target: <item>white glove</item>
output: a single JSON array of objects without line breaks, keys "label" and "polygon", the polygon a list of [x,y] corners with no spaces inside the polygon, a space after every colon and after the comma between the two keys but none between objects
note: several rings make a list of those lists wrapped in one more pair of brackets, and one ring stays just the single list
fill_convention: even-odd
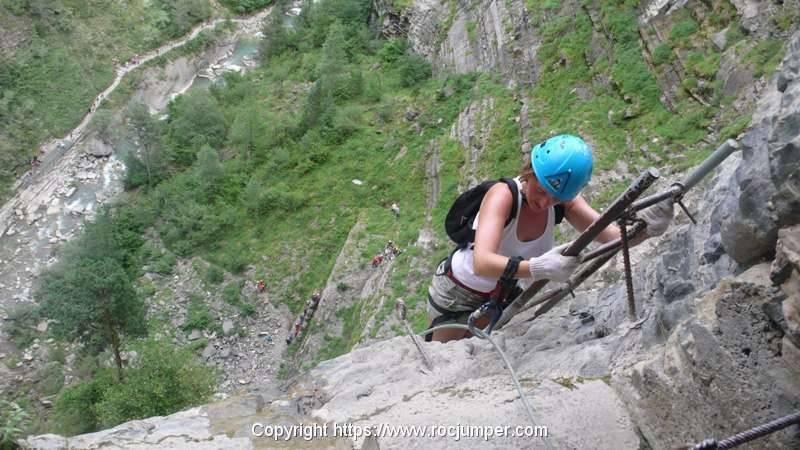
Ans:
[{"label": "white glove", "polygon": [[647,236],[652,237],[658,236],[664,233],[668,227],[673,217],[674,213],[673,201],[670,197],[640,212],[640,216],[647,224],[646,232]]},{"label": "white glove", "polygon": [[535,281],[546,279],[557,282],[566,282],[569,278],[573,271],[577,268],[579,261],[577,257],[561,255],[561,252],[571,244],[567,243],[552,249],[541,256],[529,259],[529,268],[531,276]]}]

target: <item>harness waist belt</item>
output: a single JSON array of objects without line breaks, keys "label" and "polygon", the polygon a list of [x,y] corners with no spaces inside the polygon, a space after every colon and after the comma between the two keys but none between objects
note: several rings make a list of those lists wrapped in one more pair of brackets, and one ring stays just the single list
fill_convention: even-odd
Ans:
[{"label": "harness waist belt", "polygon": [[435,302],[429,294],[428,297],[428,301],[431,306],[442,316],[439,317],[444,317],[449,318],[452,316],[457,316],[460,312],[451,311],[443,308],[437,304]]},{"label": "harness waist belt", "polygon": [[485,298],[490,298],[494,291],[488,293],[479,291],[469,287],[464,284],[457,279],[453,274],[451,268],[446,272],[446,276],[454,282],[455,284],[471,293],[478,295]]}]

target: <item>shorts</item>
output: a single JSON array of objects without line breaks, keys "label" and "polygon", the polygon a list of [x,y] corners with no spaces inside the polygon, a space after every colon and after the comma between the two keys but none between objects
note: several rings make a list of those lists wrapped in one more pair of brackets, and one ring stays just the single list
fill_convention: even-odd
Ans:
[{"label": "shorts", "polygon": [[479,295],[469,291],[458,285],[444,273],[444,261],[437,269],[428,290],[428,302],[427,309],[430,322],[447,313],[451,313],[449,318],[438,323],[440,324],[453,323],[466,324],[470,314],[479,308],[480,306],[489,301],[489,297]]}]

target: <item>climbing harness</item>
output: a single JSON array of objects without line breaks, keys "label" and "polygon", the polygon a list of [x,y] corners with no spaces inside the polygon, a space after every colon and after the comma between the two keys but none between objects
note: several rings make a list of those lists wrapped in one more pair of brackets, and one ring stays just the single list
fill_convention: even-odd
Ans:
[{"label": "climbing harness", "polygon": [[707,439],[690,448],[692,450],[724,450],[733,448],[788,427],[794,424],[800,424],[800,411],[794,413],[775,420],[740,433],[718,442],[714,439]]},{"label": "climbing harness", "polygon": [[486,335],[490,335],[501,316],[503,309],[507,306],[506,302],[512,298],[511,296],[517,284],[517,280],[515,275],[523,258],[518,255],[509,259],[503,273],[498,282],[498,286],[495,290],[489,301],[485,303],[470,315],[468,321],[468,328],[473,335],[477,335],[476,321],[486,314],[491,313],[490,321],[486,328],[482,330]]}]

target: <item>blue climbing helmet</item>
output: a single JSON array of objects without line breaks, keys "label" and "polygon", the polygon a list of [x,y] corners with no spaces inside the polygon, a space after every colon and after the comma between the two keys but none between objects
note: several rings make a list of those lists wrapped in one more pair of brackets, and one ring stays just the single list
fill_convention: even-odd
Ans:
[{"label": "blue climbing helmet", "polygon": [[572,199],[589,183],[593,166],[593,161],[591,149],[584,140],[576,136],[564,134],[552,137],[537,145],[531,150],[531,164],[534,172],[540,184],[547,192],[560,201],[567,201]]}]

